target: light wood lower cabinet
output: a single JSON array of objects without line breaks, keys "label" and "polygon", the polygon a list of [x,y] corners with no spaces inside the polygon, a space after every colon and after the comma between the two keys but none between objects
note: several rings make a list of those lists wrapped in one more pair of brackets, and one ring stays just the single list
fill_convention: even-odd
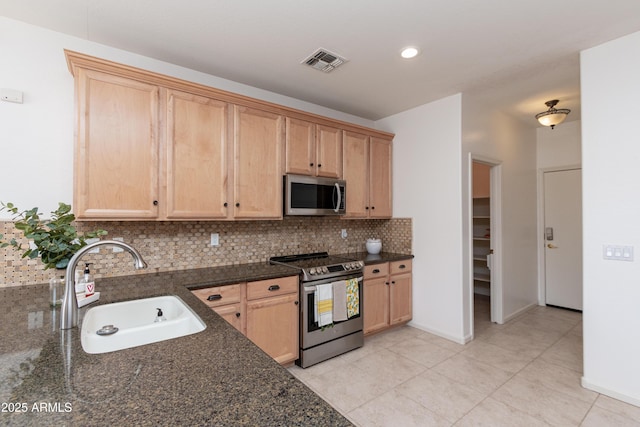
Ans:
[{"label": "light wood lower cabinet", "polygon": [[412,260],[404,260],[365,266],[364,275],[364,333],[369,334],[381,331],[397,324],[408,322],[412,317]]},{"label": "light wood lower cabinet", "polygon": [[246,326],[245,306],[244,301],[245,284],[241,283],[194,290],[191,292],[238,330],[244,334]]},{"label": "light wood lower cabinet", "polygon": [[299,347],[299,279],[297,275],[288,277],[250,282],[202,289],[191,291],[201,300],[278,362],[282,364],[288,364],[298,359]]}]

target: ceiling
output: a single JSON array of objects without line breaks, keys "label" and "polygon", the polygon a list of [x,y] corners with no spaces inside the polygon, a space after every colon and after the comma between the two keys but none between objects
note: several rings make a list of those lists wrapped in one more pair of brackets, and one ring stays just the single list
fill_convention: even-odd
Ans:
[{"label": "ceiling", "polygon": [[[510,0],[192,0],[186,1],[164,0],[0,0],[0,15],[15,19],[295,98],[368,119],[376,120],[457,93],[473,93],[486,101],[488,107],[496,106],[533,126],[537,125],[532,115],[546,109],[544,102],[556,98],[561,101],[556,108],[571,108],[568,121],[580,118],[579,51],[640,30],[640,1],[636,0]],[[300,64],[320,47],[345,57],[348,61],[329,74]],[[400,57],[400,49],[408,45],[417,46],[421,53],[409,61]]]}]

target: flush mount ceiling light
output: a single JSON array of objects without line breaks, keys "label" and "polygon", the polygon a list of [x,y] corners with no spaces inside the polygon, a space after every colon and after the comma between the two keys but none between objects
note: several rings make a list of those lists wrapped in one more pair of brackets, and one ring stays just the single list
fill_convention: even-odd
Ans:
[{"label": "flush mount ceiling light", "polygon": [[563,122],[571,110],[567,109],[556,109],[555,106],[560,101],[556,100],[550,100],[545,103],[549,110],[536,114],[535,118],[539,121],[539,123],[545,126],[550,126],[552,130],[557,125]]},{"label": "flush mount ceiling light", "polygon": [[401,54],[402,58],[409,59],[413,58],[418,55],[419,51],[417,48],[413,47],[405,47],[407,48],[402,49]]}]

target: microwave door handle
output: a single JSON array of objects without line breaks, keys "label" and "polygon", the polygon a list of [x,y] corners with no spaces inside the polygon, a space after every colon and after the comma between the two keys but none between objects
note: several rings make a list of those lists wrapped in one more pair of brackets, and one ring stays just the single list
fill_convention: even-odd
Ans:
[{"label": "microwave door handle", "polygon": [[338,213],[339,211],[342,198],[342,196],[339,184],[337,183],[335,183],[335,188],[337,192],[338,197],[337,198],[337,202],[334,209],[334,212]]}]

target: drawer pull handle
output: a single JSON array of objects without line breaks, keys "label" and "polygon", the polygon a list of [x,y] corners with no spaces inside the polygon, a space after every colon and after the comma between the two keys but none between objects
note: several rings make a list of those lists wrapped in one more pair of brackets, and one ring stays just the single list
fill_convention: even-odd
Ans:
[{"label": "drawer pull handle", "polygon": [[403,264],[402,264],[398,267],[401,269],[405,269],[407,267]]},{"label": "drawer pull handle", "polygon": [[213,294],[207,297],[208,302],[209,301],[215,301],[223,299],[221,294]]},{"label": "drawer pull handle", "polygon": [[380,272],[380,270],[379,269],[375,269],[371,272],[375,274],[381,273]]},{"label": "drawer pull handle", "polygon": [[273,285],[269,286],[268,290],[271,291],[276,291],[280,289],[280,286],[278,285]]}]

